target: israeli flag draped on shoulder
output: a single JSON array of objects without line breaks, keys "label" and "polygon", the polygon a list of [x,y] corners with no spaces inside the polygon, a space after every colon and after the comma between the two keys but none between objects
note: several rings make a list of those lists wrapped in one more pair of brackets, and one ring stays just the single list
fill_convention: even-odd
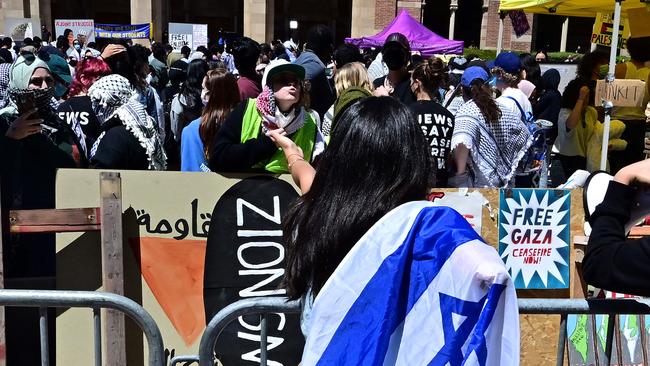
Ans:
[{"label": "israeli flag draped on shoulder", "polygon": [[519,319],[514,285],[495,249],[484,243],[463,217],[451,208],[434,206],[428,201],[406,203],[391,211],[373,226],[355,245],[333,273],[314,301],[309,320],[307,339],[301,366],[320,365],[519,365]]}]

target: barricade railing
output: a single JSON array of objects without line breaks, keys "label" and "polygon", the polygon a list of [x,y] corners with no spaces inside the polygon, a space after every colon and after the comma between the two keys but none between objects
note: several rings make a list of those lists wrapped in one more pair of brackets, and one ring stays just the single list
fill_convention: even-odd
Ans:
[{"label": "barricade railing", "polygon": [[106,292],[84,291],[36,290],[7,290],[0,290],[0,306],[17,307],[37,307],[40,311],[40,318],[39,322],[40,330],[41,365],[46,366],[50,365],[48,343],[48,331],[47,327],[48,321],[47,308],[92,308],[94,321],[94,343],[95,365],[102,366],[101,315],[100,309],[110,309],[119,311],[130,317],[140,328],[144,332],[148,346],[148,366],[164,366],[165,360],[162,335],[152,316],[141,306],[132,300],[122,296]]},{"label": "barricade railing", "polygon": [[[607,332],[604,364],[608,365],[611,357],[613,340],[613,333],[615,326],[615,314],[650,314],[650,299],[518,299],[519,314],[560,315],[560,328],[558,340],[557,365],[563,366],[567,335],[567,318],[569,314],[603,314],[611,316]],[[300,301],[289,301],[285,298],[261,297],[241,300],[226,307],[217,313],[210,321],[201,339],[199,349],[199,366],[214,366],[214,350],[218,337],[228,324],[241,316],[256,314],[260,314],[261,335],[260,340],[260,366],[267,366],[267,314],[272,313],[299,313],[301,309]]]}]

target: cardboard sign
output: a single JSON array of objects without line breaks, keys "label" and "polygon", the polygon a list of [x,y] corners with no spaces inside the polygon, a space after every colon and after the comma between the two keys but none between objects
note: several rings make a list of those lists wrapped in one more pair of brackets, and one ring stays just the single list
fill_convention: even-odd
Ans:
[{"label": "cardboard sign", "polygon": [[[613,34],[613,14],[607,13],[598,13],[594,25],[591,37],[591,43],[607,47],[611,47]],[[622,19],[619,27],[618,44],[618,48],[625,48],[627,40],[630,35],[630,29],[627,19]]]},{"label": "cardboard sign", "polygon": [[502,189],[500,193],[499,222],[499,252],[504,261],[507,268],[515,283],[516,289],[560,289],[569,288],[570,220],[570,191],[566,190],[520,189]]},{"label": "cardboard sign", "polygon": [[595,100],[597,105],[603,100],[614,102],[613,105],[619,107],[642,107],[646,89],[645,81],[625,79],[617,79],[608,84],[605,80],[598,80],[597,82]]},{"label": "cardboard sign", "polygon": [[64,34],[65,29],[71,29],[76,39],[78,34],[86,35],[86,42],[95,42],[95,27],[94,20],[90,19],[79,19],[75,20],[67,19],[56,19],[55,22],[55,35],[58,36]]},{"label": "cardboard sign", "polygon": [[174,23],[169,23],[169,42],[177,53],[183,46],[187,46],[194,50],[196,50],[201,45],[206,46],[208,42],[208,31],[207,24]]}]

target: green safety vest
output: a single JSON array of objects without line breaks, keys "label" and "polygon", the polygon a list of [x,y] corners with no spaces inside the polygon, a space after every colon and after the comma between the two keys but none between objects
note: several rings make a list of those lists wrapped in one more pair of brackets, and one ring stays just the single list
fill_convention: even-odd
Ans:
[{"label": "green safety vest", "polygon": [[[316,124],[309,113],[305,113],[305,123],[299,130],[289,137],[302,149],[305,159],[310,161],[313,151],[317,129]],[[258,138],[261,131],[262,117],[257,110],[255,99],[248,99],[247,106],[243,117],[241,135],[241,144],[249,140]],[[262,168],[269,172],[278,174],[285,173],[289,173],[288,163],[283,151],[279,147],[269,160],[260,162],[252,167],[255,168]]]}]

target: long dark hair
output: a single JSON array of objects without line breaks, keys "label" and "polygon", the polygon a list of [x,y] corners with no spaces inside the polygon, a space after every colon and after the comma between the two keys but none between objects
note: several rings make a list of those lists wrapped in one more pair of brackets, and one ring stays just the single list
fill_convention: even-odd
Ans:
[{"label": "long dark hair", "polygon": [[284,219],[284,237],[287,248],[286,268],[284,282],[289,297],[293,299],[301,298],[310,287],[315,297],[343,258],[367,230],[389,211],[406,202],[425,199],[431,170],[430,157],[424,137],[414,116],[404,105],[390,97],[368,97],[355,103],[343,112],[332,133],[331,143],[323,155],[310,190],[291,207]]},{"label": "long dark hair", "polygon": [[413,71],[412,78],[415,80],[419,80],[425,93],[433,100],[440,102],[440,97],[439,88],[443,88],[447,86],[449,81],[449,77],[443,60],[439,58],[429,58],[415,67]]},{"label": "long dark hair", "polygon": [[194,60],[189,63],[187,71],[187,78],[181,88],[180,93],[185,99],[185,104],[189,109],[194,110],[202,108],[201,93],[203,80],[207,73],[208,69],[207,61],[202,60]]},{"label": "long dark hair", "polygon": [[501,117],[501,111],[492,97],[490,88],[480,79],[476,79],[471,82],[470,87],[462,86],[465,97],[472,99],[477,106],[488,123],[497,123]]},{"label": "long dark hair", "polygon": [[206,84],[209,94],[208,102],[203,110],[199,130],[200,137],[203,143],[205,155],[209,152],[215,137],[221,126],[232,110],[240,101],[240,94],[235,76],[222,68],[208,71],[206,78]]}]

